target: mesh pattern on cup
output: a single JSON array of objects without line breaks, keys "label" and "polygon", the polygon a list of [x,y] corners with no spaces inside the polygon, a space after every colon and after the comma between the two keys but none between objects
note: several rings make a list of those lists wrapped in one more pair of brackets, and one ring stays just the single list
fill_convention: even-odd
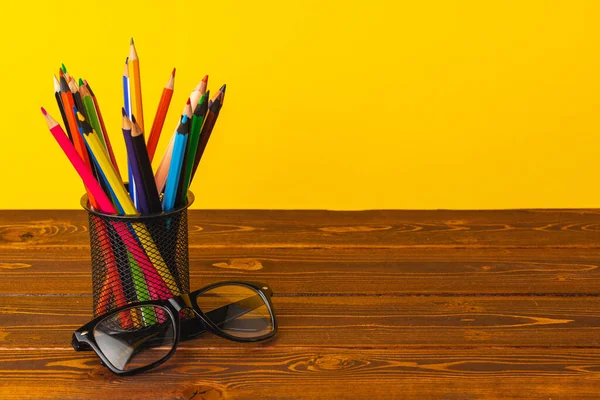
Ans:
[{"label": "mesh pattern on cup", "polygon": [[126,219],[89,212],[89,223],[92,269],[92,282],[94,309],[94,317],[102,315],[114,309],[133,302],[168,298],[189,292],[188,236],[187,231],[187,208],[164,215]]}]

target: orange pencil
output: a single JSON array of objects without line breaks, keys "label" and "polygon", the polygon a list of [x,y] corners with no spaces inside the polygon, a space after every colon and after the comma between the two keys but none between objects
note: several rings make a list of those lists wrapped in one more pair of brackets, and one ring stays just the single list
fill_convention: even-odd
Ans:
[{"label": "orange pencil", "polygon": [[72,132],[73,142],[78,154],[90,169],[91,165],[86,146],[80,134],[75,117],[73,112],[74,102],[73,96],[64,76],[60,77],[61,96],[70,131]]},{"label": "orange pencil", "polygon": [[144,132],[144,127],[143,108],[142,101],[141,82],[139,60],[135,46],[133,38],[131,38],[130,47],[129,65],[131,66],[132,70],[130,74],[130,78],[132,82],[133,89],[132,104],[135,109],[135,113],[131,113],[135,115],[139,126]]},{"label": "orange pencil", "polygon": [[150,161],[152,162],[160,136],[170,104],[174,88],[174,81],[176,69],[174,68],[168,82],[164,87],[155,117],[152,126],[147,145],[147,149]]}]

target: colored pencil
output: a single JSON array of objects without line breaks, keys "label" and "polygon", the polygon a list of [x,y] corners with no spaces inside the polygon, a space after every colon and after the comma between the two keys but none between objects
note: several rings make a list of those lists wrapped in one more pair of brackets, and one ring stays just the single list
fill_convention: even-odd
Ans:
[{"label": "colored pencil", "polygon": [[[144,194],[148,205],[149,214],[159,214],[162,210],[160,200],[154,180],[154,176],[144,138],[141,128],[134,117],[133,124],[132,121],[128,121],[131,127],[131,131],[130,134],[135,157],[139,166],[141,177],[139,181],[144,190]],[[125,115],[123,119],[127,118]]]},{"label": "colored pencil", "polygon": [[172,98],[174,87],[174,81],[176,69],[174,68],[168,82],[163,89],[162,93],[152,126],[147,145],[147,151],[150,161],[152,162],[162,130],[170,104]]},{"label": "colored pencil", "polygon": [[168,174],[163,202],[163,210],[166,212],[170,211],[174,208],[179,180],[180,179],[185,149],[190,127],[190,120],[186,114],[184,114],[179,125],[173,148],[173,152]]},{"label": "colored pencil", "polygon": [[[167,178],[169,172],[173,149],[174,144],[177,134],[177,130],[180,124],[179,124],[177,128],[173,134],[171,139],[155,175],[155,179],[158,193],[162,193],[165,187]],[[191,99],[189,99],[185,106],[182,114],[186,115],[190,121],[193,114],[191,104]]]},{"label": "colored pencil", "polygon": [[207,89],[208,75],[205,75],[205,76],[201,81],[195,88],[190,95],[191,103],[193,107],[193,108],[198,104],[200,97],[204,95],[206,93]]},{"label": "colored pencil", "polygon": [[210,101],[209,101],[208,105],[210,109],[210,107],[216,98],[220,98],[221,106],[222,107],[225,95],[226,88],[226,84],[224,84]]},{"label": "colored pencil", "polygon": [[73,141],[71,132],[70,131],[67,118],[64,109],[62,102],[60,86],[60,84],[58,80],[54,74],[53,79],[54,85],[55,97],[59,111],[61,115],[61,117],[65,126],[66,131],[70,141],[72,142]]},{"label": "colored pencil", "polygon": [[205,150],[210,137],[215,125],[220,112],[221,106],[220,101],[220,97],[217,97],[211,105],[207,114],[206,119],[202,128],[200,135],[198,146],[195,157],[191,176],[191,180],[193,180],[198,167],[200,161]]},{"label": "colored pencil", "polygon": [[[183,180],[185,173],[185,166],[187,165],[188,151],[190,139],[189,130],[191,130],[191,125],[193,114],[194,109],[191,102],[191,97],[188,101],[188,104],[186,104],[186,115],[188,115],[189,124],[190,128],[189,128],[183,152],[183,157],[179,180],[178,181],[175,196],[175,200],[174,207],[179,207],[182,202],[184,197],[186,197],[184,191],[184,184]],[[189,110],[187,107],[189,103]]]},{"label": "colored pencil", "polygon": [[135,46],[133,38],[131,38],[130,45],[130,52],[129,59],[132,70],[130,76],[131,81],[132,80],[133,93],[133,97],[132,104],[134,105],[136,118],[139,125],[143,132],[144,128],[143,106],[142,101],[141,81],[139,60],[137,52]]},{"label": "colored pencil", "polygon": [[127,58],[125,62],[125,65],[122,80],[124,100],[124,107],[129,118],[131,118],[132,112],[131,95],[130,86],[129,69],[128,65],[129,59]]},{"label": "colored pencil", "polygon": [[72,110],[74,106],[74,102],[73,97],[64,76],[60,77],[61,95],[62,102],[68,122],[69,128],[72,134],[73,143],[77,152],[89,168],[92,169],[85,143],[82,137],[78,133],[79,130],[77,124],[75,116]]},{"label": "colored pencil", "polygon": [[135,188],[138,200],[138,209],[142,215],[149,213],[148,201],[144,192],[144,188],[142,176],[134,148],[131,136],[131,132],[132,126],[131,121],[127,115],[124,107],[122,110],[123,115],[122,124],[122,129],[127,149],[128,163],[131,169],[134,180],[136,183]]},{"label": "colored pencil", "polygon": [[81,100],[86,111],[87,119],[91,125],[98,135],[100,140],[102,143],[108,154],[108,149],[106,144],[105,137],[104,133],[100,124],[100,121],[97,114],[95,105],[93,100],[89,91],[85,85],[80,85],[80,91]]},{"label": "colored pencil", "polygon": [[121,177],[121,176],[111,144],[109,135],[104,122],[99,104],[97,98],[94,93],[91,87],[87,81],[85,81],[85,85],[91,96],[93,100],[98,118],[99,119],[101,128],[104,135],[105,142],[108,149],[109,153],[113,166],[114,166],[118,176]]},{"label": "colored pencil", "polygon": [[[126,58],[125,65],[122,82],[123,84],[124,104],[124,108],[128,117],[131,119],[132,115],[132,106],[131,89],[129,73],[129,58]],[[129,191],[132,197],[133,202],[136,207],[139,207],[137,193],[135,186],[135,180],[132,171],[131,165],[128,163],[128,171]]]},{"label": "colored pencil", "polygon": [[186,161],[183,168],[183,177],[181,180],[179,191],[179,205],[184,205],[187,198],[187,193],[191,180],[191,176],[194,164],[196,154],[199,142],[199,138],[201,129],[208,110],[208,99],[210,95],[210,91],[207,91],[200,99],[199,103],[196,105],[192,119],[188,141]]},{"label": "colored pencil", "polygon": [[77,108],[87,120],[87,114],[84,107],[79,90],[79,89],[74,79],[71,77],[70,81],[68,83],[69,88],[73,96],[74,102],[74,103]]},{"label": "colored pencil", "polygon": [[155,176],[155,180],[157,188],[159,195],[163,192],[165,186],[171,160],[172,156],[173,148],[175,140],[177,133],[176,129],[170,140],[166,150],[157,169]]}]

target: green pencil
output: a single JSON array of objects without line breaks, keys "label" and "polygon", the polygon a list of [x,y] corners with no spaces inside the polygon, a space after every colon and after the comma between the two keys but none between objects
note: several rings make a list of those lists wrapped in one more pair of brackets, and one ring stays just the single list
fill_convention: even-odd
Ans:
[{"label": "green pencil", "polygon": [[99,138],[103,145],[108,151],[107,146],[105,140],[105,133],[102,128],[91,93],[89,91],[85,85],[80,85],[79,90],[84,107],[86,112],[87,118],[89,122],[98,135]]},{"label": "green pencil", "polygon": [[183,184],[181,188],[182,192],[180,197],[182,203],[185,203],[187,199],[187,192],[191,182],[192,172],[199,141],[200,132],[208,109],[208,100],[210,95],[210,91],[207,91],[204,95],[203,94],[194,110],[191,123],[190,134],[188,141],[186,164],[184,167],[184,174],[182,178]]}]

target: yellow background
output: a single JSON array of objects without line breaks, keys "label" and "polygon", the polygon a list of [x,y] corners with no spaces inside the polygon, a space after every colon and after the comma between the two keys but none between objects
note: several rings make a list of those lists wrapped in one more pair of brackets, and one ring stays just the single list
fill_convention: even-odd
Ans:
[{"label": "yellow background", "polygon": [[188,94],[206,72],[210,75],[210,88],[215,90],[225,81],[228,85],[227,100],[192,187],[198,198],[194,208],[327,208],[332,209],[421,208],[600,207],[600,113],[600,2],[551,0],[485,1],[281,1],[182,1],[172,0],[88,1],[7,1],[0,16],[3,60],[0,64],[2,80],[0,150],[1,208],[77,208],[83,189],[78,177],[47,130],[38,107],[43,105],[59,119],[52,88],[52,76],[63,61],[71,74],[88,79],[98,96],[121,166],[125,165],[124,146],[120,130],[121,76],[130,38],[134,36],[141,62],[146,125],[150,125],[162,89],[173,67],[177,67],[175,94],[157,154],[159,160]]}]

